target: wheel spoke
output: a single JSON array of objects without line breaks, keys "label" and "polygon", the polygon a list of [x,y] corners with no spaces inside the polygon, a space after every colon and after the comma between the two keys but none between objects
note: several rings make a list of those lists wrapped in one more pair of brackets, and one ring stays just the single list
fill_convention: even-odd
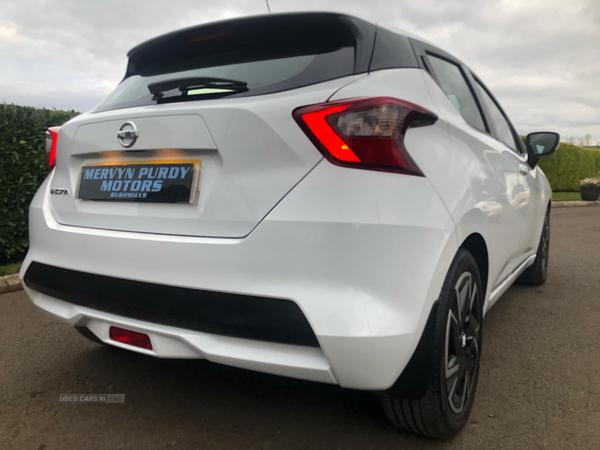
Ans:
[{"label": "wheel spoke", "polygon": [[[465,353],[467,356],[467,360],[471,354],[472,355],[476,358],[478,357],[479,351],[479,345],[475,336],[471,336],[473,337],[467,337],[467,347]],[[469,361],[470,365],[471,361]]]},{"label": "wheel spoke", "polygon": [[463,356],[459,362],[459,370],[457,371],[457,375],[459,379],[459,382],[463,378],[468,371],[468,364],[467,359]]},{"label": "wheel spoke", "polygon": [[479,345],[477,341],[477,339],[473,339],[472,344],[472,350],[474,350],[473,354],[474,353],[477,358],[479,354]]},{"label": "wheel spoke", "polygon": [[462,410],[463,408],[470,390],[470,378],[469,371],[466,371],[465,374],[464,387],[463,392],[461,398],[460,409]]},{"label": "wheel spoke", "polygon": [[448,317],[445,356],[445,366],[446,378],[453,376],[459,368],[459,360],[458,356],[461,354],[460,337],[460,324],[456,316],[451,309]]},{"label": "wheel spoke", "polygon": [[467,340],[476,338],[479,331],[480,326],[478,317],[479,315],[479,302],[478,289],[477,284],[473,283],[472,293],[470,301],[469,313],[465,321],[468,324],[465,328],[465,332]]},{"label": "wheel spoke", "polygon": [[467,272],[460,277],[455,287],[456,298],[458,305],[458,320],[462,323],[468,312],[470,305],[472,287],[472,279],[470,273]]},{"label": "wheel spoke", "polygon": [[461,324],[457,317],[451,309],[450,314],[450,324],[451,336],[454,348],[454,355],[458,355],[461,348],[460,338]]},{"label": "wheel spoke", "polygon": [[456,363],[453,371],[451,375],[447,378],[447,382],[451,389],[449,389],[449,398],[453,394],[455,390],[459,385],[466,371],[466,364],[462,361]]},{"label": "wheel spoke", "polygon": [[454,412],[457,413],[461,412],[464,406],[467,394],[468,387],[469,373],[468,366],[464,358],[458,365],[458,369],[447,381],[448,391],[448,400],[451,407]]},{"label": "wheel spoke", "polygon": [[456,405],[455,405],[453,397],[455,393],[458,383],[459,380],[458,377],[453,377],[452,380],[449,380],[448,384],[450,387],[450,389],[448,389],[448,400],[453,409],[456,409]]},{"label": "wheel spoke", "polygon": [[466,339],[467,341],[471,340],[476,339],[478,332],[480,327],[479,322],[473,314],[472,313],[469,317],[469,321],[468,326],[467,326],[465,331]]},{"label": "wheel spoke", "polygon": [[449,379],[453,377],[458,371],[460,369],[460,365],[458,361],[458,358],[454,357],[454,358],[450,360],[446,366],[446,378]]},{"label": "wheel spoke", "polygon": [[474,304],[475,302],[478,298],[478,289],[476,284],[473,284],[472,287],[472,293],[470,298],[469,311],[471,313],[472,313]]}]

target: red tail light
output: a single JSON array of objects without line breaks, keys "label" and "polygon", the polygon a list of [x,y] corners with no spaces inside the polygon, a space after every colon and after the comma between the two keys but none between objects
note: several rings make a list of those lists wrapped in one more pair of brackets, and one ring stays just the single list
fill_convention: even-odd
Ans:
[{"label": "red tail light", "polygon": [[45,145],[46,159],[47,171],[50,172],[54,168],[56,161],[56,150],[58,135],[60,128],[59,126],[55,127],[51,127],[46,130],[45,137]]},{"label": "red tail light", "polygon": [[149,336],[145,334],[116,327],[110,327],[109,334],[110,339],[115,341],[134,346],[150,350],[154,349],[153,348]]},{"label": "red tail light", "polygon": [[404,137],[408,128],[430,125],[437,121],[436,115],[412,103],[388,97],[351,99],[308,106],[296,109],[293,113],[294,118],[303,130],[326,158],[334,164],[346,167],[403,173],[422,176],[421,172],[406,150],[404,144]]}]

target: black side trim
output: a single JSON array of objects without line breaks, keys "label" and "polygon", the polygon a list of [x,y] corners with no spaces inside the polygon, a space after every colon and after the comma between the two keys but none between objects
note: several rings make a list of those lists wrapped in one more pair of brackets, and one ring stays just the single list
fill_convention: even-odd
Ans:
[{"label": "black side trim", "polygon": [[144,321],[186,329],[241,338],[315,347],[319,346],[317,339],[309,323],[297,304],[290,300],[259,297],[191,289],[129,280],[75,271],[33,262],[25,275],[25,283],[31,289],[76,305]]},{"label": "black side trim", "polygon": [[395,33],[379,26],[377,29],[375,44],[369,71],[396,68],[419,68],[419,64],[409,38],[403,35]]},{"label": "black side trim", "polygon": [[427,392],[429,385],[432,369],[435,332],[435,328],[439,301],[436,301],[432,307],[424,331],[417,347],[407,366],[398,379],[391,388],[386,391],[402,398],[407,399],[414,400],[422,398]]}]

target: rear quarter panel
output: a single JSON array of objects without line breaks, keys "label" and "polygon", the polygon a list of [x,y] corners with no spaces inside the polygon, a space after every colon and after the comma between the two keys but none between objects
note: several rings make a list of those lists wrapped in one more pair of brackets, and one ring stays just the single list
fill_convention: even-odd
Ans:
[{"label": "rear quarter panel", "polygon": [[[493,139],[469,127],[428,73],[420,69],[393,69],[378,71],[345,87],[333,96],[332,100],[365,96],[391,96],[411,102],[423,107],[438,115],[438,121],[432,126],[408,129],[405,139],[406,148],[442,201],[453,221],[455,238],[459,247],[470,234],[479,233],[487,243],[490,259],[488,279],[497,279],[502,270],[510,270],[505,266],[506,260],[502,255],[496,254],[490,249],[502,244],[491,245],[490,223],[495,221],[500,205],[492,199],[498,198],[498,192],[504,192],[506,186],[499,186],[506,181],[498,179],[497,174],[489,173],[489,165],[484,157],[485,148],[494,144]],[[440,260],[439,279],[432,280],[429,299],[439,296],[441,285],[454,255]],[[492,290],[492,283],[488,283],[486,294],[486,303]],[[497,228],[501,229],[503,225],[498,223]]]},{"label": "rear quarter panel", "polygon": [[[448,113],[434,99],[421,69],[393,69],[373,72],[366,77],[345,87],[333,96],[332,100],[355,97],[370,96],[391,96],[417,104],[438,115],[439,119],[433,126],[409,129],[405,138],[405,145],[410,154],[442,201],[453,221],[455,237],[459,244],[473,232],[478,232],[486,239],[488,238],[486,215],[477,203],[467,179],[467,171],[450,142],[448,122],[445,117]],[[430,298],[438,298],[445,275],[454,255],[445,259],[440,270],[443,274],[442,278],[433,283]],[[421,205],[423,209],[428,205]]]}]

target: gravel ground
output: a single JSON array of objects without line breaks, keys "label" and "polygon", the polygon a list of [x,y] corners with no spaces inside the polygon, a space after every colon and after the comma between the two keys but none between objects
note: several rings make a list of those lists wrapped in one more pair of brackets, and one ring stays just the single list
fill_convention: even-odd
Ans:
[{"label": "gravel ground", "polygon": [[[374,399],[368,394],[230,368],[201,361],[158,360],[115,349],[98,347],[36,309],[21,291],[0,296],[0,449],[152,449],[156,448],[249,449],[347,449],[452,448],[468,449],[507,448],[600,449],[600,217],[600,208],[565,208],[553,211],[551,256],[548,283],[542,287],[512,287],[484,321],[484,341],[480,381],[471,420],[463,432],[451,441],[440,442],[409,436],[389,426]],[[125,404],[59,404],[58,395],[68,393],[82,394],[125,393]]]}]

